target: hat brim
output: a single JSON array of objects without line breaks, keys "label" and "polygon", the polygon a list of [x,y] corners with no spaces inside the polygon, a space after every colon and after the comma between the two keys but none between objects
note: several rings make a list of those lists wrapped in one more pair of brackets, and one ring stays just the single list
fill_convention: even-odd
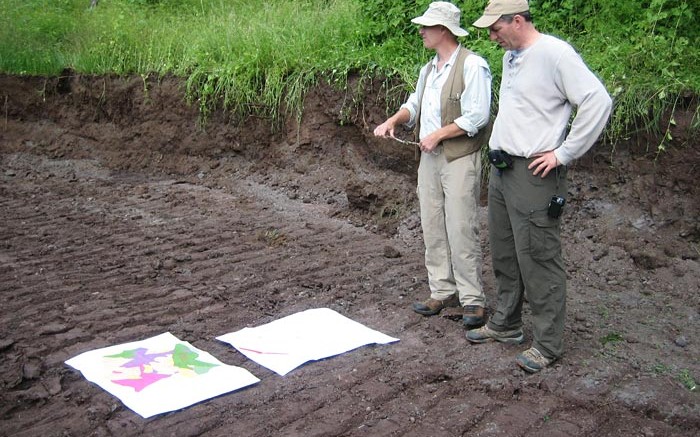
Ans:
[{"label": "hat brim", "polygon": [[492,15],[488,15],[484,14],[477,20],[473,24],[474,27],[481,28],[489,28],[494,24],[501,18],[502,14]]},{"label": "hat brim", "polygon": [[439,25],[443,26],[449,30],[452,34],[459,37],[468,35],[468,31],[459,27],[447,25],[439,21],[428,18],[422,17],[417,17],[411,20],[412,23],[424,26],[434,26]]}]

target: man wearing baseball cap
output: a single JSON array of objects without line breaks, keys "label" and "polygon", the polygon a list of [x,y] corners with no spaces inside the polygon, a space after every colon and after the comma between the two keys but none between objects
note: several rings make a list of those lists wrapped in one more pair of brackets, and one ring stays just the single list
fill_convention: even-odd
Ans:
[{"label": "man wearing baseball cap", "polygon": [[[561,250],[560,217],[567,195],[567,165],[590,149],[606,125],[611,109],[612,101],[603,85],[569,44],[552,36],[539,33],[533,25],[528,3],[524,0],[491,0],[474,26],[488,29],[490,38],[505,49],[498,111],[489,142],[489,159],[493,165],[490,172],[488,194],[488,223],[490,244],[498,297],[497,308],[485,326],[467,332],[467,339],[474,344],[490,341],[523,343],[522,318],[523,301],[526,297],[533,317],[533,341],[531,347],[516,357],[517,364],[528,372],[538,372],[562,356],[566,297],[566,276]],[[576,114],[568,128],[570,117],[575,108]]]},{"label": "man wearing baseball cap", "polygon": [[481,326],[485,322],[484,311],[485,297],[482,289],[481,270],[482,258],[479,235],[478,206],[480,186],[481,160],[478,152],[488,139],[487,128],[490,120],[491,82],[490,70],[485,60],[463,47],[456,38],[469,34],[460,25],[461,11],[452,3],[441,1],[431,3],[425,14],[410,21],[421,26],[419,31],[425,47],[436,52],[436,56],[421,69],[415,91],[397,112],[374,129],[374,135],[382,137],[394,137],[395,128],[402,123],[415,128],[418,136],[421,155],[418,173],[418,193],[422,227],[425,245],[425,264],[427,268],[430,296],[426,301],[413,303],[413,311],[426,316],[436,315],[446,307],[463,306],[463,323],[469,327]]},{"label": "man wearing baseball cap", "polygon": [[473,23],[474,26],[480,28],[489,28],[504,15],[511,15],[521,13],[529,12],[529,5],[527,0],[496,0],[494,1],[490,1],[486,7],[483,15]]}]

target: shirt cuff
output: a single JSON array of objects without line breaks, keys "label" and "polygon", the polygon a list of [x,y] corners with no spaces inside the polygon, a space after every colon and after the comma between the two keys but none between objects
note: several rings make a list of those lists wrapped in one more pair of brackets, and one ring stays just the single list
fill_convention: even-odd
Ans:
[{"label": "shirt cuff", "polygon": [[560,147],[554,150],[554,152],[555,156],[559,162],[560,165],[568,165],[574,158],[561,147]]},{"label": "shirt cuff", "polygon": [[414,108],[410,105],[405,104],[400,107],[401,108],[399,109],[404,108],[409,111],[410,117],[409,121],[405,123],[407,127],[411,128],[411,127],[415,126],[416,122],[416,112]]}]

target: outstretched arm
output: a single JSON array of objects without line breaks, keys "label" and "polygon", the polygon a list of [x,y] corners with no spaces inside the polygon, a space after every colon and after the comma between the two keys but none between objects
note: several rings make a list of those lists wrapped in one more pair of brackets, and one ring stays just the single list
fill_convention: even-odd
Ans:
[{"label": "outstretched arm", "polygon": [[407,108],[402,108],[389,118],[383,123],[377,126],[374,130],[374,136],[386,137],[387,136],[394,137],[394,133],[397,126],[401,124],[407,123],[410,119],[410,113]]}]

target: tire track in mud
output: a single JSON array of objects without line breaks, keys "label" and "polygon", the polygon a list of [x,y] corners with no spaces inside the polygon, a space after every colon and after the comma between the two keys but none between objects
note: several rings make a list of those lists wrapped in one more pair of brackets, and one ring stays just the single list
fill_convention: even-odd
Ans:
[{"label": "tire track in mud", "polygon": [[[212,341],[198,337],[198,331],[221,334],[252,324],[260,324],[312,306],[329,306],[344,313],[359,295],[375,293],[376,277],[387,276],[382,282],[411,288],[410,264],[399,258],[388,272],[385,263],[371,264],[389,241],[343,221],[325,218],[323,208],[308,204],[297,204],[265,187],[251,183],[238,193],[228,194],[190,184],[167,181],[143,181],[133,184],[121,177],[87,180],[69,170],[70,177],[53,176],[51,184],[24,185],[23,193],[7,178],[1,203],[5,224],[0,232],[10,280],[0,286],[3,296],[9,296],[1,324],[15,332],[16,360],[43,359],[42,368],[60,367],[65,359],[87,349],[139,339],[147,332],[154,334],[169,329],[189,341]],[[293,429],[327,406],[305,407],[268,429]],[[70,384],[87,388],[95,398],[104,399],[104,393],[73,375]],[[336,403],[344,398],[346,390],[336,388],[331,400]],[[382,369],[371,367],[363,376],[371,381]],[[32,305],[34,320],[19,317]],[[332,429],[353,427],[335,422],[328,424]],[[21,410],[31,405],[21,403],[13,408]],[[47,416],[37,422],[54,420]]]},{"label": "tire track in mud", "polygon": [[[459,323],[446,317],[420,318],[407,308],[412,300],[426,297],[421,249],[374,233],[344,220],[331,218],[328,205],[301,202],[262,184],[243,180],[222,188],[210,188],[193,180],[176,180],[134,173],[110,173],[94,161],[49,160],[25,155],[3,155],[0,176],[0,295],[3,299],[0,328],[13,334],[0,349],[8,370],[2,373],[0,435],[120,435],[231,436],[363,435],[378,436],[539,435],[544,418],[556,415],[549,423],[566,435],[585,435],[612,427],[613,415],[595,413],[600,404],[579,402],[574,394],[557,395],[550,387],[569,384],[567,373],[554,369],[543,377],[524,378],[511,364],[517,348],[500,345],[468,346]],[[144,421],[62,362],[88,349],[141,339],[167,331],[205,350],[226,363],[246,368],[261,379],[260,384],[175,412]],[[213,337],[248,326],[259,325],[302,310],[325,306],[402,340],[390,346],[368,347],[298,368],[283,378],[250,361]],[[384,256],[388,245],[403,255],[396,258]],[[624,409],[625,420],[634,423],[638,418]],[[648,419],[656,431],[670,430]]]},{"label": "tire track in mud", "polygon": [[[33,352],[39,356],[55,355],[52,366],[76,353],[75,343],[83,350],[131,340],[155,328],[148,323],[158,319],[157,327],[181,328],[186,340],[197,340],[194,330],[183,328],[203,323],[191,314],[207,313],[207,318],[221,320],[218,333],[238,328],[226,314],[236,305],[235,315],[258,324],[301,309],[294,300],[314,300],[342,311],[352,305],[353,295],[376,293],[377,278],[396,289],[413,288],[412,265],[404,266],[400,258],[393,272],[386,269],[386,263],[371,264],[387,241],[341,221],[329,223],[317,212],[281,205],[285,198],[254,184],[250,190],[269,203],[235,202],[258,208],[226,210],[232,196],[190,185],[160,181],[126,189],[127,193],[135,191],[158,194],[150,196],[113,195],[125,191],[122,185],[104,182],[85,189],[80,198],[60,199],[61,185],[33,197],[36,206],[26,206],[20,201],[1,205],[7,210],[16,211],[14,219],[35,230],[44,246],[75,248],[36,253],[27,250],[18,254],[14,269],[17,276],[27,276],[38,268],[46,269],[22,284],[24,294],[15,298],[17,306],[39,304],[37,313],[55,325],[55,342]],[[377,397],[377,376],[385,372],[386,358],[380,367],[358,366],[339,370],[354,376],[349,379],[340,375],[333,379],[342,382],[339,386],[298,389],[310,400],[314,390],[323,392],[320,400],[289,411],[288,395],[264,405],[287,411],[267,425],[259,435],[294,433],[311,429],[321,433],[345,433],[385,423],[395,429],[399,420],[411,428],[411,410],[400,420],[376,411],[378,404],[398,408],[408,399],[420,398],[420,379],[409,383],[415,387],[385,379]],[[295,262],[294,277],[288,277],[289,268],[275,275],[273,266],[286,262]],[[309,381],[323,379],[324,371],[304,370]],[[73,301],[61,295],[65,289],[82,291]],[[57,204],[70,205],[54,215],[46,205]],[[285,239],[278,243],[264,233],[272,229]],[[208,215],[193,213],[194,208],[211,209]],[[28,219],[26,208],[41,212]],[[221,221],[234,228],[219,232]],[[349,360],[351,366],[357,364],[350,355],[335,360]],[[377,351],[361,352],[362,357],[373,356]],[[342,418],[322,424],[329,416]],[[206,284],[217,280],[213,290]],[[377,294],[375,302],[387,297]],[[106,235],[101,228],[114,230]],[[34,327],[18,325],[28,331]],[[6,235],[11,245],[14,236]],[[369,406],[357,409],[357,403]],[[60,338],[66,331],[73,334]],[[103,398],[99,391],[93,396]]]}]

